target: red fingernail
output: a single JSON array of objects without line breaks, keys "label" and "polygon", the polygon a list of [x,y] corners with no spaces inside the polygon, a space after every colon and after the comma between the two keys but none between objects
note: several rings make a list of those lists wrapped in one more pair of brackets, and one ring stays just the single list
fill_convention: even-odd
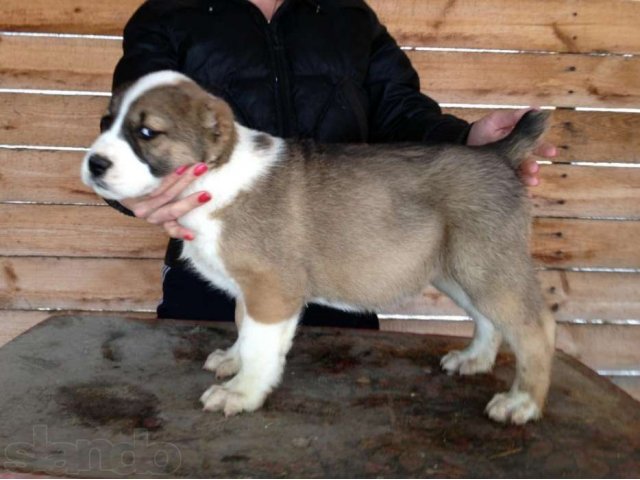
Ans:
[{"label": "red fingernail", "polygon": [[188,165],[184,165],[180,167],[174,172],[178,175],[181,175],[185,173],[185,172],[188,168]]},{"label": "red fingernail", "polygon": [[199,195],[198,200],[199,203],[205,203],[211,200],[212,196],[207,192],[203,192],[203,193]]},{"label": "red fingernail", "polygon": [[183,240],[192,241],[194,239],[194,235],[192,234],[185,234],[183,238],[185,239]]},{"label": "red fingernail", "polygon": [[199,164],[194,170],[194,172],[193,172],[195,176],[199,176],[203,174],[208,170],[208,166],[205,164]]}]

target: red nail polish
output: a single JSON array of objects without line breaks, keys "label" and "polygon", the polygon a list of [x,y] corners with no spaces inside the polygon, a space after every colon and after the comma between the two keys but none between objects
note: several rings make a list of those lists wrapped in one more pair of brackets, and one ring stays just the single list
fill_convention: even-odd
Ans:
[{"label": "red nail polish", "polygon": [[190,234],[185,234],[183,238],[184,238],[184,240],[190,241],[194,240],[194,235]]},{"label": "red nail polish", "polygon": [[175,173],[178,175],[181,175],[185,173],[188,168],[188,165],[183,165],[176,169]]},{"label": "red nail polish", "polygon": [[198,200],[199,203],[205,203],[211,200],[212,196],[207,192],[203,192],[203,193],[199,195]]},{"label": "red nail polish", "polygon": [[199,176],[203,174],[208,170],[208,166],[205,164],[199,164],[194,170],[194,172],[193,172],[195,176]]}]

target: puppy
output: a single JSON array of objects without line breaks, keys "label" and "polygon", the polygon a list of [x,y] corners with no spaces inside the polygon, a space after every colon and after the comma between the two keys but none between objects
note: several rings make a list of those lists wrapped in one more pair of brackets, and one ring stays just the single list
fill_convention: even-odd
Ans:
[{"label": "puppy", "polygon": [[496,421],[520,424],[540,417],[548,390],[556,324],[544,304],[529,255],[530,212],[526,192],[515,171],[545,130],[546,113],[529,112],[506,139],[485,147],[411,144],[367,145],[319,145],[309,141],[284,140],[236,124],[229,106],[179,73],[164,71],[145,76],[111,101],[107,116],[111,124],[95,141],[83,162],[81,178],[101,196],[113,200],[146,195],[159,186],[163,177],[182,165],[207,162],[210,171],[194,182],[184,195],[201,190],[212,192],[213,200],[182,217],[181,223],[195,232],[195,240],[184,243],[182,256],[210,283],[237,299],[238,339],[230,349],[212,352],[204,365],[221,377],[234,375],[228,382],[210,387],[200,398],[206,409],[231,415],[258,409],[280,381],[301,311],[309,301],[355,311],[374,311],[419,294],[430,283],[448,295],[475,320],[475,336],[466,350],[449,352],[441,361],[445,371],[466,374],[490,371],[503,337],[516,354],[516,378],[509,392],[495,394],[485,410]]}]

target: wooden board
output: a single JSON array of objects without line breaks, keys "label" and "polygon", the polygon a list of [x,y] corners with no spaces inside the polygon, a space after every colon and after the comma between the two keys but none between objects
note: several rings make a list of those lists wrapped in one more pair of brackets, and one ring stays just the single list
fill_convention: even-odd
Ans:
[{"label": "wooden board", "polygon": [[536,218],[534,221],[532,254],[538,265],[559,268],[595,267],[600,268],[640,268],[640,250],[634,239],[640,238],[640,222],[630,221],[609,221],[570,219]]},{"label": "wooden board", "polygon": [[161,260],[146,260],[50,258],[14,258],[0,257],[0,309],[47,309],[131,311],[154,311],[162,296],[161,289]]},{"label": "wooden board", "polygon": [[[197,399],[214,380],[212,374],[200,368],[209,351],[232,344],[235,337],[234,327],[227,324],[133,321],[116,317],[90,318],[69,316],[51,319],[0,349],[0,408],[8,414],[0,426],[0,463],[18,471],[47,473],[54,476],[181,477],[393,478],[470,477],[514,478],[525,472],[531,477],[634,477],[640,473],[640,405],[609,383],[559,351],[556,355],[544,420],[521,427],[497,425],[485,419],[483,408],[495,392],[507,390],[513,377],[513,357],[501,352],[491,374],[468,377],[447,375],[438,368],[441,354],[464,344],[457,338],[377,332],[347,332],[334,329],[300,329],[289,356],[282,382],[259,411],[230,418],[202,411]],[[101,463],[89,461],[100,453]]]},{"label": "wooden board", "polygon": [[[0,204],[0,241],[4,246],[2,255],[32,256],[107,257],[163,258],[166,245],[166,237],[163,230],[142,220],[126,216],[106,206]],[[534,222],[532,254],[539,265],[557,268],[592,267],[621,268],[640,268],[640,251],[635,243],[628,240],[640,237],[640,221],[624,221],[536,218]]]},{"label": "wooden board", "polygon": [[116,63],[122,53],[121,40],[108,40],[96,38],[61,38],[22,36],[8,36],[0,34],[0,62],[3,66],[0,76],[0,88],[100,91],[111,91],[111,78]]},{"label": "wooden board", "polygon": [[555,164],[541,167],[541,185],[529,190],[533,196],[534,214],[540,216],[567,217],[613,217],[640,220],[640,168],[611,168],[593,167]]},{"label": "wooden board", "polygon": [[421,79],[422,91],[441,103],[542,105],[565,107],[640,107],[640,57],[628,57],[584,56],[568,54],[545,55],[537,54],[521,54],[413,51],[408,54]]},{"label": "wooden board", "polygon": [[[559,323],[558,330],[557,348],[571,355],[595,370],[605,370],[610,371],[640,368],[640,352],[635,348],[640,341],[640,327],[620,325],[580,325]],[[86,317],[93,315],[100,316],[109,315],[109,312],[96,313],[77,311],[0,310],[0,347],[39,323],[52,316],[75,315],[82,315]],[[473,335],[473,325],[471,321],[426,321],[406,319],[398,320],[389,320],[381,319],[381,331],[388,331],[468,337]],[[636,392],[631,381],[617,382],[619,386],[640,400],[640,390]],[[155,318],[155,313],[140,313],[131,316],[150,320]],[[609,377],[617,381],[620,377]]]},{"label": "wooden board", "polygon": [[[639,53],[640,47],[637,20],[640,16],[640,6],[634,0],[573,0],[569,2],[562,0],[523,0],[516,2],[505,0],[464,1],[436,0],[427,2],[422,0],[370,0],[369,3],[401,45],[427,46],[583,52],[606,51],[622,53]],[[4,0],[0,30],[11,31],[73,33],[120,35],[128,18],[142,2],[138,0],[119,0],[106,3],[98,3],[87,0],[59,0],[53,9],[49,0],[34,0],[26,3],[21,0]]]},{"label": "wooden board", "polygon": [[110,98],[96,96],[86,97],[55,95],[38,95],[14,93],[0,93],[0,144],[48,146],[79,148],[86,147],[92,143],[99,133],[99,120],[107,107]]},{"label": "wooden board", "polygon": [[[90,96],[86,97],[54,95],[39,95],[8,93],[0,93],[0,144],[70,147],[86,147],[94,141],[99,132],[99,120],[109,102],[108,98]],[[640,162],[640,137],[634,133],[640,130],[640,114],[604,112],[582,112],[559,110],[554,112],[548,140],[559,146],[558,162],[616,162],[627,163]],[[445,111],[473,122],[493,110],[471,108],[465,109],[456,108]]]},{"label": "wooden board", "polygon": [[[0,309],[68,309],[125,311],[132,310],[153,311],[161,297],[161,260],[92,258],[0,257]],[[640,274],[631,273],[541,271],[538,275],[548,304],[559,321],[571,321],[575,319],[594,320],[613,320],[640,319]],[[387,312],[405,315],[464,315],[463,311],[454,305],[449,298],[432,288],[428,288],[423,294],[399,308],[395,306]]]},{"label": "wooden board", "polygon": [[[540,216],[585,218],[596,217],[613,217],[640,220],[640,168],[593,167],[555,164],[543,166],[541,170],[541,185],[529,190],[533,196],[534,214]],[[20,150],[0,149],[0,203],[17,202],[93,205],[104,205],[103,201],[79,181],[79,171],[84,152]]]},{"label": "wooden board", "polygon": [[[409,57],[422,79],[423,91],[442,103],[518,104],[595,107],[640,107],[640,58],[636,57],[559,54],[551,55],[534,53],[519,54],[419,51],[409,51]],[[120,41],[80,38],[5,37],[0,41],[0,63],[3,67],[0,77],[0,87],[7,88],[95,91],[110,92],[112,72],[121,53]]]},{"label": "wooden board", "polygon": [[0,203],[8,202],[56,203],[63,204],[104,205],[103,201],[90,189],[80,182],[80,167],[85,152],[22,150],[0,149]]},{"label": "wooden board", "polygon": [[521,0],[514,2],[507,0],[460,1],[442,0],[431,1],[417,0],[403,0],[390,2],[386,0],[370,0],[369,2],[401,44],[420,46],[435,46],[557,51],[562,52],[640,52],[640,36],[637,26],[637,20],[640,16],[640,6],[637,2],[626,0],[546,0],[542,2],[535,0]]},{"label": "wooden board", "polygon": [[28,255],[101,257],[164,258],[168,238],[161,227],[150,224],[142,220],[127,216],[105,205],[100,207],[86,206],[20,205],[0,205],[0,243],[7,246],[2,249],[2,255]]}]

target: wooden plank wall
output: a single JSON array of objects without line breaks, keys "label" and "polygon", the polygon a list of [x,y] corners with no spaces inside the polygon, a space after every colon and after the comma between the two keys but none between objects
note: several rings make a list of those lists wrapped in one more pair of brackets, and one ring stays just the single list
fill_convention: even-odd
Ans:
[{"label": "wooden plank wall", "polygon": [[[545,294],[560,323],[559,346],[640,396],[640,251],[640,79],[640,2],[629,0],[486,0],[480,3],[468,0],[369,0],[419,70],[424,91],[461,117],[474,121],[489,110],[485,105],[534,105],[556,107],[549,139],[559,146],[560,156],[542,169],[542,185],[531,190],[536,214],[532,248]],[[111,72],[120,54],[122,26],[142,0],[98,2],[87,0],[3,0],[0,32],[0,343],[57,311],[111,311],[151,315],[160,296],[160,267],[166,237],[156,228],[121,215],[107,207],[80,183],[78,173],[83,151],[98,133],[98,120],[108,101]],[[412,331],[471,335],[472,327],[455,305],[431,288],[420,297],[393,314],[411,317],[410,321],[387,317],[383,328]]]}]

